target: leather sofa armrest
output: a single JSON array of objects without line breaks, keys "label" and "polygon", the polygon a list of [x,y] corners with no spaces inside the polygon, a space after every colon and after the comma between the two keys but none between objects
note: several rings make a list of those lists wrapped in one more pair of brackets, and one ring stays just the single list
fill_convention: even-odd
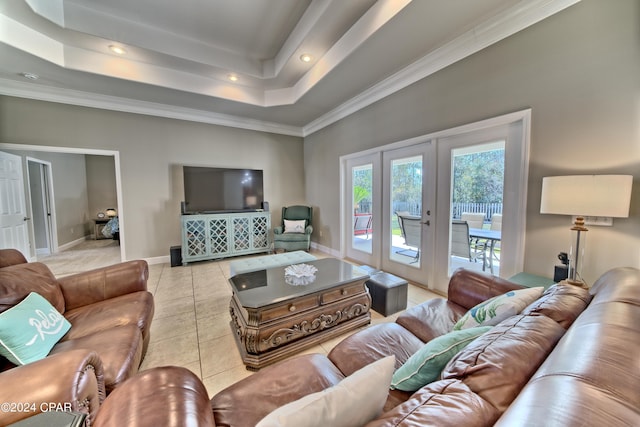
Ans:
[{"label": "leather sofa armrest", "polygon": [[94,427],[121,426],[151,427],[162,426],[168,427],[189,426],[215,426],[214,418],[206,388],[197,376],[186,368],[174,366],[168,366],[149,369],[140,373],[124,382],[112,392],[104,402],[93,424]]},{"label": "leather sofa armrest", "polygon": [[19,264],[27,263],[27,261],[23,254],[19,251],[15,249],[10,248],[8,249],[0,249],[0,268],[6,267]]},{"label": "leather sofa armrest", "polygon": [[0,373],[0,403],[3,407],[0,411],[0,425],[7,425],[43,412],[56,410],[80,412],[88,415],[89,420],[93,420],[105,396],[102,361],[95,352],[84,350],[73,350],[52,355],[33,363],[16,367]]},{"label": "leather sofa armrest", "polygon": [[511,290],[515,290],[525,288],[520,285],[490,274],[460,268],[453,273],[450,280],[448,290],[448,300],[468,310],[478,304],[495,296],[503,294]]},{"label": "leather sofa armrest", "polygon": [[274,234],[283,234],[283,230],[282,226],[276,226],[273,230]]},{"label": "leather sofa armrest", "polygon": [[130,293],[147,290],[147,282],[149,274],[147,261],[141,260],[135,260],[76,274],[58,279],[65,299],[65,309],[69,310]]}]

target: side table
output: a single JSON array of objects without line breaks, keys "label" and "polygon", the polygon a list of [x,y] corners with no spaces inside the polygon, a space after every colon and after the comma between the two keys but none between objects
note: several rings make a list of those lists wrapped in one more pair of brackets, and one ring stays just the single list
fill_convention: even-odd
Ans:
[{"label": "side table", "polygon": [[109,222],[110,218],[95,218],[94,221],[93,219],[94,223],[95,240],[104,239],[108,238],[102,234],[102,231],[106,224]]}]

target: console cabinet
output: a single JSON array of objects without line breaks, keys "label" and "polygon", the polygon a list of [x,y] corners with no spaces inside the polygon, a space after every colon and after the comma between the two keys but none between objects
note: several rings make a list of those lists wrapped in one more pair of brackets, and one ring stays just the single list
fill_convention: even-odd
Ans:
[{"label": "console cabinet", "polygon": [[181,219],[182,225],[182,252],[183,266],[189,262],[227,257],[247,254],[270,251],[269,237],[270,223],[270,212],[247,212],[245,213],[232,213],[210,214],[182,215]]}]

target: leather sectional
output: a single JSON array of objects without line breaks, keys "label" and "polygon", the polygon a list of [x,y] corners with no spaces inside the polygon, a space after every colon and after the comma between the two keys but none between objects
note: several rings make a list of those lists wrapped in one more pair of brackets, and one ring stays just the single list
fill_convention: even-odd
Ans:
[{"label": "leather sectional", "polygon": [[[554,285],[519,314],[506,319],[475,340],[451,359],[438,379],[413,392],[389,391],[383,412],[366,427],[393,426],[601,426],[640,426],[640,365],[638,359],[640,344],[640,269],[618,268],[605,273],[589,290],[569,285]],[[276,408],[337,384],[360,368],[389,355],[395,356],[397,368],[427,342],[449,331],[465,312],[481,301],[520,287],[505,280],[479,273],[460,270],[450,279],[447,299],[437,298],[407,310],[396,321],[375,325],[351,335],[336,346],[328,355],[312,354],[295,357],[265,368],[209,398],[201,382],[188,370],[178,367],[155,368],[141,373],[118,387],[106,400],[96,419],[96,426],[152,426],[161,425],[252,426]]]},{"label": "leather sectional", "polygon": [[107,394],[137,373],[150,339],[149,333],[154,311],[153,297],[147,290],[148,268],[146,261],[132,261],[60,278],[55,278],[47,266],[39,262],[27,263],[20,252],[10,249],[0,250],[0,314],[12,308],[32,292],[40,294],[71,323],[71,327],[45,358],[19,367],[0,355],[0,403],[33,404],[28,410],[0,411],[0,425],[6,425],[36,414],[43,409],[42,403],[50,404],[59,403],[61,407],[88,414],[91,423]]}]

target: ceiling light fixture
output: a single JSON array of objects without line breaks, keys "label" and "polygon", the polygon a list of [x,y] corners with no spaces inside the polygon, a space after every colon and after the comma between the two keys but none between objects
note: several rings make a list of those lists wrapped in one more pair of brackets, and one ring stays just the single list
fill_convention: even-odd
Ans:
[{"label": "ceiling light fixture", "polygon": [[233,82],[239,81],[238,80],[238,76],[235,74],[229,74],[228,77],[229,80]]},{"label": "ceiling light fixture", "polygon": [[311,62],[313,58],[312,55],[305,53],[301,55],[300,58],[301,61],[307,63]]},{"label": "ceiling light fixture", "polygon": [[25,78],[31,80],[35,80],[39,79],[39,76],[36,74],[28,72],[24,72],[20,73],[20,75]]},{"label": "ceiling light fixture", "polygon": [[127,52],[123,47],[115,45],[110,45],[109,48],[111,51],[119,55],[122,55],[127,53]]}]

